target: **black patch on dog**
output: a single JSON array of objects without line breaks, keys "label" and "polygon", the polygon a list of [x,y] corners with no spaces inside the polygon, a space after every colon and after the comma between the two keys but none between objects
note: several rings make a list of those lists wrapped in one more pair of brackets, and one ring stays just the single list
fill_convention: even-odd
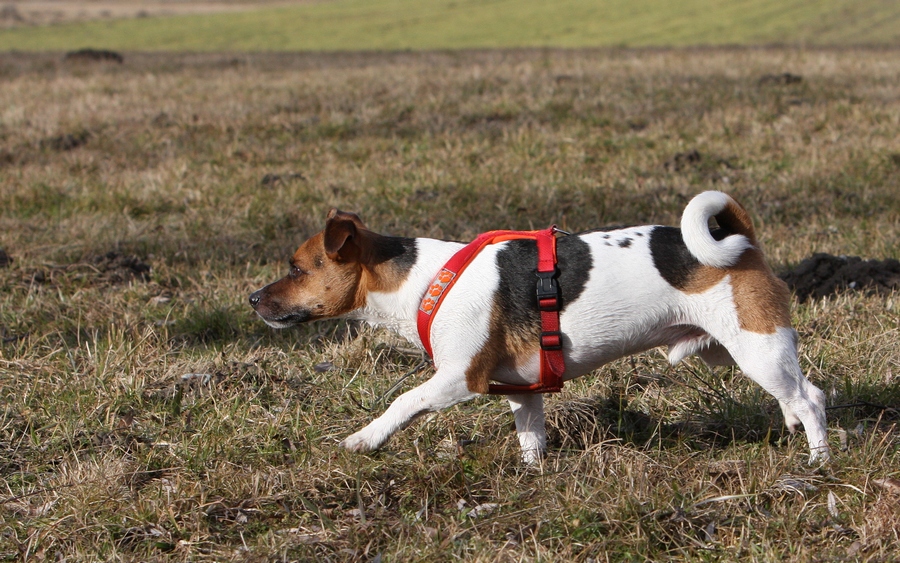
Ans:
[{"label": "black patch on dog", "polygon": [[661,275],[669,284],[678,289],[683,289],[687,284],[694,270],[699,267],[699,263],[686,247],[679,228],[662,226],[654,228],[650,233],[649,246],[654,265]]},{"label": "black patch on dog", "polygon": [[374,257],[374,263],[380,263],[392,260],[402,272],[408,272],[416,261],[417,257],[417,246],[413,238],[383,236],[375,246],[377,253]]},{"label": "black patch on dog", "polygon": [[[535,326],[540,324],[540,317],[537,305],[536,290],[537,280],[536,271],[538,258],[536,241],[524,239],[510,241],[506,247],[497,254],[497,263],[500,274],[498,298],[502,313],[510,325]],[[561,296],[561,312],[581,295],[588,280],[592,262],[592,258],[589,245],[577,236],[568,236],[557,239],[558,280]]]},{"label": "black patch on dog", "polygon": [[[649,245],[654,265],[664,279],[675,288],[680,290],[685,288],[690,280],[692,273],[701,265],[698,261],[689,251],[684,243],[680,228],[661,226],[655,228],[650,232]],[[716,228],[710,231],[715,240],[721,240],[729,234],[726,230]]]},{"label": "black patch on dog", "polygon": [[631,238],[626,238],[618,242],[619,247],[623,248],[627,248],[631,246],[632,240]]}]

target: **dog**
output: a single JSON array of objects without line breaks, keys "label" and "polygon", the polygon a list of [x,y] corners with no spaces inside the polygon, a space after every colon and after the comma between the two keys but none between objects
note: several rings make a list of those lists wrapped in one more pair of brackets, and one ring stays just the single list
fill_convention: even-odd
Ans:
[{"label": "dog", "polygon": [[[592,230],[555,239],[561,304],[559,319],[566,380],[574,379],[618,358],[665,345],[672,365],[695,353],[710,365],[735,365],[778,400],[787,428],[793,433],[802,424],[807,436],[811,463],[828,461],[824,394],[805,377],[798,362],[797,334],[790,325],[790,291],[765,263],[748,212],[728,194],[712,191],[699,194],[686,205],[679,228],[657,225]],[[429,380],[398,397],[381,416],[340,443],[343,448],[359,452],[375,450],[420,415],[444,409],[487,392],[490,381],[516,385],[532,384],[539,380],[541,322],[535,292],[536,241],[512,240],[486,246],[459,275],[453,290],[442,297],[442,308],[432,321],[430,337],[436,371]],[[289,275],[249,295],[250,305],[267,324],[277,329],[320,319],[339,317],[361,320],[390,329],[422,348],[416,318],[423,297],[439,270],[465,244],[432,239],[386,236],[368,230],[356,214],[331,209],[323,230],[302,244],[290,260]],[[547,450],[542,394],[508,394],[524,462],[537,464]]]}]

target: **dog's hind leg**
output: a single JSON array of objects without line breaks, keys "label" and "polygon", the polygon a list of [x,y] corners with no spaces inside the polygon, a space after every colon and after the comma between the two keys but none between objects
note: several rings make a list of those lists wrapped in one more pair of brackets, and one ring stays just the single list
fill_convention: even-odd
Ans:
[{"label": "dog's hind leg", "polygon": [[361,430],[349,436],[341,442],[341,446],[352,451],[363,452],[378,449],[396,432],[408,426],[414,419],[423,414],[444,409],[475,397],[477,393],[469,391],[466,384],[465,375],[461,370],[444,369],[440,370],[430,379],[417,387],[399,396],[384,413]]},{"label": "dog's hind leg", "polygon": [[825,409],[825,395],[804,376],[798,362],[796,333],[792,328],[780,327],[774,333],[764,334],[742,331],[732,339],[725,339],[724,344],[743,372],[778,400],[785,417],[785,423],[792,432],[801,422],[805,430],[810,449],[810,463],[829,459],[829,449],[827,443]]},{"label": "dog's hind leg", "polygon": [[506,396],[515,418],[516,429],[521,449],[522,460],[527,464],[533,465],[539,463],[546,450],[547,439],[543,403],[543,396],[539,394],[520,394]]}]

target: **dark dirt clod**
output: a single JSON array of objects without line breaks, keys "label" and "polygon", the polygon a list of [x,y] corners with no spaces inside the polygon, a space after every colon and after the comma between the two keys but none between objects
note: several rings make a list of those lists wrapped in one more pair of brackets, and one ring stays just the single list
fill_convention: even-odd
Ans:
[{"label": "dark dirt clod", "polygon": [[68,133],[53,137],[41,140],[40,144],[42,148],[47,148],[59,152],[72,150],[85,144],[90,137],[90,133],[86,131],[81,131],[76,133]]},{"label": "dark dirt clod", "polygon": [[764,74],[758,81],[758,85],[786,85],[797,84],[803,81],[803,76],[798,75],[787,72],[779,74]]},{"label": "dark dirt clod", "polygon": [[12,257],[7,254],[1,247],[0,249],[0,268],[4,268],[9,267],[12,261]]},{"label": "dark dirt clod", "polygon": [[119,53],[109,50],[87,48],[68,52],[64,57],[65,61],[106,61],[120,63],[124,63],[124,57]]},{"label": "dark dirt clod", "polygon": [[881,260],[864,260],[859,257],[836,256],[823,253],[817,253],[798,264],[796,268],[780,275],[801,302],[811,298],[817,299],[847,290],[863,290],[875,293],[887,293],[900,287],[900,261],[891,259]]},{"label": "dark dirt clod", "polygon": [[112,284],[123,283],[136,279],[143,281],[149,281],[151,267],[136,257],[125,255],[112,251],[102,255],[94,257],[91,261],[96,268],[100,271],[104,279]]},{"label": "dark dirt clod", "polygon": [[261,181],[262,186],[270,187],[275,185],[280,182],[288,182],[294,180],[301,180],[306,179],[302,173],[292,172],[290,173],[279,174],[271,173],[265,174]]},{"label": "dark dirt clod", "polygon": [[678,172],[700,163],[702,159],[702,155],[696,149],[689,151],[675,154],[670,160],[666,161],[665,166],[666,169]]},{"label": "dark dirt clod", "polygon": [[732,175],[741,168],[734,158],[720,156],[713,154],[704,154],[695,149],[689,151],[677,153],[664,162],[664,167],[667,172],[696,174],[707,180],[716,181],[723,180],[727,182]]},{"label": "dark dirt clod", "polygon": [[25,20],[14,4],[8,4],[0,8],[0,21],[20,22],[24,22]]}]

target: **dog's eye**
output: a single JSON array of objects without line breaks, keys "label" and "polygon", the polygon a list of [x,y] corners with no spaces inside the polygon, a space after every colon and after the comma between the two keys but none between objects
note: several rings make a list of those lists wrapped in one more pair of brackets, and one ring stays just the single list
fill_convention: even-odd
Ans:
[{"label": "dog's eye", "polygon": [[297,278],[305,274],[305,272],[299,268],[293,265],[291,265],[289,273],[290,278]]}]

